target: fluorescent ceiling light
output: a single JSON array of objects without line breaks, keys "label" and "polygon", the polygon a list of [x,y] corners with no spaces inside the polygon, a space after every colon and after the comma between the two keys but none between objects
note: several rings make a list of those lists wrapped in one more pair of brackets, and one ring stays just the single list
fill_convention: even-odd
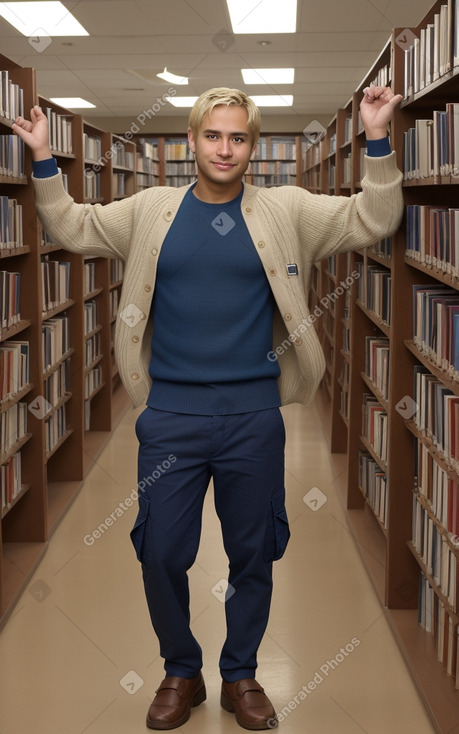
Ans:
[{"label": "fluorescent ceiling light", "polygon": [[167,71],[167,67],[165,67],[163,72],[157,74],[157,78],[158,77],[168,82],[173,83],[179,85],[188,85],[188,78],[177,75]]},{"label": "fluorescent ceiling light", "polygon": [[165,97],[166,101],[167,101],[171,104],[176,107],[192,107],[195,102],[199,97]]},{"label": "fluorescent ceiling light", "polygon": [[293,106],[293,95],[264,95],[254,96],[250,95],[251,98],[258,107],[272,107]]},{"label": "fluorescent ceiling light", "polygon": [[61,98],[50,98],[52,102],[57,104],[68,109],[93,108],[95,108],[95,105],[79,97],[63,97]]},{"label": "fluorescent ceiling light", "polygon": [[242,76],[245,84],[290,84],[294,83],[294,76],[295,72],[294,68],[275,68],[273,69],[241,69]]},{"label": "fluorescent ceiling light", "polygon": [[52,36],[83,36],[89,34],[60,1],[47,1],[45,2],[0,2],[0,15],[24,35],[29,37]]},{"label": "fluorescent ceiling light", "polygon": [[282,0],[282,4],[277,0],[226,0],[232,26],[233,33],[238,34],[295,33],[297,22],[297,0]]}]

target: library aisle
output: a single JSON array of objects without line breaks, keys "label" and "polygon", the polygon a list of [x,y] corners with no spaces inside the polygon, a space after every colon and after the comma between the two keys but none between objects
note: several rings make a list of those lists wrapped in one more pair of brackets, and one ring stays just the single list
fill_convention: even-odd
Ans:
[{"label": "library aisle", "polygon": [[[133,427],[140,409],[128,409],[85,481],[84,486],[51,539],[48,550],[0,635],[0,734],[120,734],[146,732],[145,715],[164,672],[144,599],[140,568],[128,537],[137,509],[124,503],[136,487],[136,440]],[[339,495],[339,479],[346,474],[345,455],[331,457],[320,425],[320,395],[309,409],[294,404],[282,409],[287,429],[287,503],[292,535],[285,557],[275,564],[275,588],[269,627],[260,649],[258,678],[272,700],[281,720],[278,731],[284,734],[388,734],[429,734],[434,731],[358,554]],[[243,731],[219,705],[220,680],[217,663],[224,635],[224,615],[221,580],[226,576],[226,563],[210,487],[206,499],[202,541],[197,562],[190,573],[192,627],[204,650],[207,702],[192,711],[191,720],[175,731],[221,734]],[[112,512],[116,519],[101,533],[96,530]]]},{"label": "library aisle", "polygon": [[[148,706],[164,673],[144,600],[140,571],[129,537],[137,507],[124,504],[136,485],[136,441],[133,424],[141,409],[128,409],[61,524],[53,535],[45,555],[0,635],[0,734],[122,734],[146,731],[145,718]],[[318,403],[309,408],[294,404],[282,409],[287,431],[287,503],[292,535],[285,557],[275,564],[275,589],[268,631],[260,648],[258,678],[272,700],[281,720],[278,731],[284,734],[388,734],[430,734],[433,730],[350,535],[337,488],[339,457],[334,456],[333,469],[320,421]],[[207,702],[193,710],[189,722],[176,731],[221,734],[242,731],[232,716],[219,707],[220,681],[217,664],[224,633],[224,612],[219,591],[227,570],[210,486],[206,499],[202,541],[197,562],[190,574],[192,627],[204,650]],[[101,534],[93,531],[119,507],[119,517]]]}]

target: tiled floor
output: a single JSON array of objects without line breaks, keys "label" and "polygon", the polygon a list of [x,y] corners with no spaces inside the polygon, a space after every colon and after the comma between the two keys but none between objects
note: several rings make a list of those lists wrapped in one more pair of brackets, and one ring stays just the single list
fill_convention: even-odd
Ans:
[{"label": "tiled floor", "polygon": [[[130,495],[136,484],[136,442],[133,427],[140,410],[129,410],[85,482],[84,488],[52,538],[49,549],[0,636],[0,734],[134,734],[147,731],[144,717],[163,672],[144,597],[140,569],[128,536],[136,513],[135,505],[119,511],[115,522],[89,546],[87,537]],[[283,409],[287,432],[287,503],[292,535],[285,558],[275,564],[275,588],[269,627],[260,650],[258,677],[280,715],[281,734],[431,734],[433,730],[348,531],[317,409],[291,405]],[[208,701],[193,711],[189,722],[176,731],[215,734],[243,731],[219,705],[220,680],[217,663],[224,636],[224,609],[213,588],[226,574],[227,566],[209,487],[206,503],[202,542],[197,562],[191,573],[192,627],[204,651]],[[313,486],[318,488],[326,502],[313,512],[302,499]]]}]

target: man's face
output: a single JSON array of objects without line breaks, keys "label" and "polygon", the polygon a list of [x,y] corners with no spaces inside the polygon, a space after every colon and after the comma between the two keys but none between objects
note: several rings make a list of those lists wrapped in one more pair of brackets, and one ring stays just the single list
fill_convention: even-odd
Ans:
[{"label": "man's face", "polygon": [[200,128],[195,137],[191,130],[187,131],[190,148],[195,156],[200,181],[204,179],[215,184],[221,184],[222,188],[233,185],[241,180],[248,166],[253,150],[252,140],[247,124],[247,111],[244,107],[222,104],[215,107],[203,117]]}]

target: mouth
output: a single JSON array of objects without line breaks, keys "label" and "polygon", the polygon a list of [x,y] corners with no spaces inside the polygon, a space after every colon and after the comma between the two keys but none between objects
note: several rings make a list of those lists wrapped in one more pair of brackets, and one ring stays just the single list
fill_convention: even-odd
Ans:
[{"label": "mouth", "polygon": [[220,162],[216,161],[218,162],[213,162],[213,164],[218,170],[227,171],[233,169],[235,166],[235,164],[229,163]]}]

